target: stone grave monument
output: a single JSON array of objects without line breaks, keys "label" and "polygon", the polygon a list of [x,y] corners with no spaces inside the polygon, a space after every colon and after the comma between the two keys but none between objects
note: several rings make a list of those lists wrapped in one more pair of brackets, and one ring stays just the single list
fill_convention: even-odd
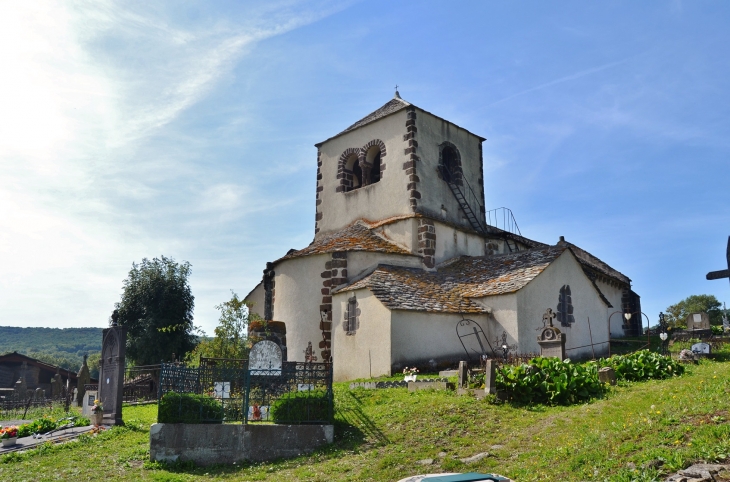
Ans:
[{"label": "stone grave monument", "polygon": [[122,327],[117,324],[118,315],[116,309],[112,315],[112,327],[103,330],[102,355],[100,363],[99,388],[99,397],[104,409],[104,424],[117,425],[123,424],[122,415],[122,405],[125,364],[126,340],[126,328]]},{"label": "stone grave monument", "polygon": [[90,374],[87,362],[88,355],[84,355],[82,367],[79,371],[77,379],[77,390],[75,399],[77,404],[76,406],[83,406],[83,400],[85,392],[85,385],[90,383]]},{"label": "stone grave monument", "polygon": [[458,377],[457,388],[468,388],[468,379],[469,375],[468,374],[469,370],[468,369],[468,365],[466,361],[460,361],[458,368]]},{"label": "stone grave monument", "polygon": [[485,394],[497,394],[496,383],[496,368],[497,364],[495,359],[487,359],[485,369]]},{"label": "stone grave monument", "polygon": [[696,343],[691,346],[691,351],[696,355],[701,355],[706,356],[711,354],[711,345],[707,343],[702,342],[700,343]]},{"label": "stone grave monument", "polygon": [[62,377],[60,373],[60,368],[57,368],[56,374],[52,377],[51,382],[51,393],[53,399],[58,399],[62,398],[63,394],[63,384]]},{"label": "stone grave monument", "polygon": [[[282,372],[282,368],[283,356],[281,348],[278,344],[270,340],[262,340],[253,345],[249,354],[249,372],[250,376],[280,376]],[[253,403],[248,409],[248,420],[268,420],[269,414],[269,406]]]},{"label": "stone grave monument", "polygon": [[688,315],[686,319],[687,329],[693,336],[711,336],[711,329],[709,315],[706,313],[702,312],[700,313],[692,313]]},{"label": "stone grave monument", "polygon": [[543,324],[540,335],[536,338],[541,349],[541,356],[546,357],[556,357],[561,360],[565,360],[565,350],[566,336],[558,328],[554,327],[552,321],[557,316],[549,307],[542,318]]}]

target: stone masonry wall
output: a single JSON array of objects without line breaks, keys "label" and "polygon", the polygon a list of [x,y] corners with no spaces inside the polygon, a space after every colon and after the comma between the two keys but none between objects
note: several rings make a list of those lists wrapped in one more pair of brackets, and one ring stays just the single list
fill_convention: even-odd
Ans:
[{"label": "stone masonry wall", "polygon": [[428,268],[433,268],[435,264],[436,233],[434,224],[432,220],[425,218],[418,218],[418,253],[423,256],[423,264]]},{"label": "stone masonry wall", "polygon": [[331,290],[338,286],[347,282],[347,252],[336,252],[331,254],[331,259],[325,263],[325,270],[321,273],[322,283],[321,292],[322,296],[320,308],[320,312],[327,312],[326,321],[320,320],[320,328],[323,334],[323,338],[319,343],[321,358],[323,362],[329,361],[331,356],[332,322],[332,301]]},{"label": "stone masonry wall", "polygon": [[410,194],[409,203],[412,211],[416,213],[418,199],[422,197],[417,188],[417,184],[420,180],[416,173],[416,164],[420,160],[416,153],[418,144],[416,138],[417,131],[416,122],[416,112],[415,107],[407,107],[407,117],[406,126],[407,132],[403,137],[404,142],[407,142],[407,147],[404,151],[407,157],[407,161],[402,165],[408,177],[408,182],[407,189]]},{"label": "stone masonry wall", "polygon": [[315,227],[315,236],[319,231],[318,223],[322,218],[323,214],[320,206],[322,202],[321,193],[324,189],[323,185],[322,168],[321,152],[318,148],[317,155],[317,166],[316,189],[316,204]]}]

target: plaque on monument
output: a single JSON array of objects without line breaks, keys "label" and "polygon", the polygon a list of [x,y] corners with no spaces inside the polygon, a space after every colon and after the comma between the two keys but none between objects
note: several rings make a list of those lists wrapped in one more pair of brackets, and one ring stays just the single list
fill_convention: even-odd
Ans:
[{"label": "plaque on monument", "polygon": [[709,355],[711,352],[711,348],[709,344],[707,343],[697,343],[692,345],[691,350],[694,354]]},{"label": "plaque on monument", "polygon": [[103,331],[102,354],[100,362],[99,389],[99,398],[104,408],[104,424],[123,424],[122,417],[122,406],[126,343],[126,328],[117,325],[115,320],[113,325]]},{"label": "plaque on monument", "polygon": [[546,357],[556,357],[561,360],[565,360],[565,347],[566,337],[559,329],[553,326],[552,321],[557,315],[549,307],[543,316],[543,325],[541,333],[537,338],[538,343],[541,349],[541,356]]},{"label": "plaque on monument", "polygon": [[214,382],[214,398],[230,398],[230,382]]},{"label": "plaque on monument", "polygon": [[252,375],[281,375],[282,361],[282,352],[279,345],[269,340],[264,340],[255,344],[251,349],[249,356],[249,370],[254,371],[258,371],[258,373],[252,373]]}]

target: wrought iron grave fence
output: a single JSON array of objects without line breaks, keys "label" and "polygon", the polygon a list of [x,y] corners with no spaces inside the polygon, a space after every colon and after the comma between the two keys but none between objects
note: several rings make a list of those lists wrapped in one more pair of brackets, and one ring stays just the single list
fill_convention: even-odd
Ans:
[{"label": "wrought iron grave fence", "polygon": [[219,359],[216,364],[206,363],[194,368],[171,364],[162,364],[158,398],[158,421],[169,423],[236,423],[269,422],[287,424],[310,424],[331,423],[333,418],[332,365],[327,363],[283,362],[281,369],[263,370],[249,370],[247,362],[231,363]]}]

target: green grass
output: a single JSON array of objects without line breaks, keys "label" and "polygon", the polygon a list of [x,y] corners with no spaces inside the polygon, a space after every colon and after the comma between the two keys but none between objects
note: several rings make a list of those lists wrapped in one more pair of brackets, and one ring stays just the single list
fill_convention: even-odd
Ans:
[{"label": "green grass", "polygon": [[[272,463],[224,467],[197,468],[187,465],[168,466],[148,462],[149,426],[156,418],[156,405],[123,408],[127,427],[115,428],[96,437],[86,437],[81,441],[0,459],[0,480],[78,480],[126,480],[179,481],[203,479],[248,480],[350,480],[393,481],[419,473],[449,471],[494,471],[521,481],[661,481],[660,474],[679,469],[697,460],[713,461],[730,457],[730,365],[725,361],[708,361],[689,367],[686,376],[659,381],[625,383],[612,389],[603,399],[570,407],[492,405],[467,396],[460,397],[451,392],[422,391],[409,394],[406,389],[348,390],[348,383],[336,384],[336,443],[309,456]],[[490,456],[468,466],[458,459],[489,451]],[[430,467],[416,466],[416,461],[429,458],[436,460]],[[658,469],[640,467],[661,459],[665,464]],[[717,358],[727,360],[727,347]]]}]

